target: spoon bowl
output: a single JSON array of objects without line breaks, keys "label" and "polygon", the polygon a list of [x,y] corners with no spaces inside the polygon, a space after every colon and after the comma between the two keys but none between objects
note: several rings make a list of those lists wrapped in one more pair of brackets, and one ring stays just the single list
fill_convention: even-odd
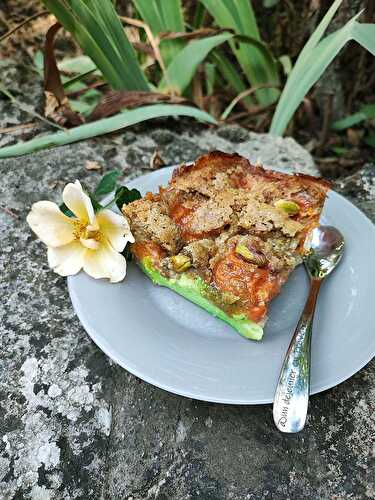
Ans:
[{"label": "spoon bowl", "polygon": [[344,248],[344,239],[340,231],[332,226],[319,226],[312,231],[305,245],[310,250],[304,260],[305,266],[311,278],[322,279],[329,275],[338,264],[343,254]]}]

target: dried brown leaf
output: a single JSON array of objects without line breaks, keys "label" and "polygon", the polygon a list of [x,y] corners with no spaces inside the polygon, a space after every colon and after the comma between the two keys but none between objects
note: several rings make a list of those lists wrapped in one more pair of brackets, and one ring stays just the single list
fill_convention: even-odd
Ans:
[{"label": "dried brown leaf", "polygon": [[156,149],[152,155],[150,161],[150,168],[154,170],[158,169],[166,165],[166,164],[162,158],[159,149]]},{"label": "dried brown leaf", "polygon": [[54,52],[54,39],[61,26],[58,22],[49,28],[46,35],[44,57],[44,79],[45,101],[45,108],[44,112],[46,117],[52,119],[57,123],[64,126],[69,125],[79,125],[83,123],[84,119],[70,108],[69,102],[66,96],[57,65]]},{"label": "dried brown leaf", "polygon": [[228,28],[222,29],[202,28],[191,32],[163,32],[159,34],[160,40],[173,40],[178,39],[191,40],[203,38],[210,36],[216,35],[225,32],[229,32],[234,31]]},{"label": "dried brown leaf", "polygon": [[131,108],[146,104],[153,104],[159,102],[166,102],[174,104],[178,104],[186,101],[186,99],[180,97],[163,94],[143,91],[109,91],[102,99],[92,112],[89,118],[90,121],[109,116],[114,114],[125,108]]},{"label": "dried brown leaf", "polygon": [[100,171],[102,170],[102,166],[96,161],[87,160],[85,163],[85,169],[91,171]]},{"label": "dried brown leaf", "polygon": [[129,27],[125,27],[125,32],[127,36],[127,37],[132,44],[137,43],[141,41],[138,28],[133,26],[127,26]]},{"label": "dried brown leaf", "polygon": [[156,59],[156,56],[152,46],[145,43],[139,42],[133,42],[133,46],[137,51],[148,55]]},{"label": "dried brown leaf", "polygon": [[346,132],[347,138],[349,143],[353,146],[359,146],[361,142],[361,140],[364,134],[364,131],[351,128],[348,128]]},{"label": "dried brown leaf", "polygon": [[193,77],[192,88],[193,101],[199,108],[203,109],[204,103],[203,89],[202,80],[202,76],[201,72],[198,71]]}]

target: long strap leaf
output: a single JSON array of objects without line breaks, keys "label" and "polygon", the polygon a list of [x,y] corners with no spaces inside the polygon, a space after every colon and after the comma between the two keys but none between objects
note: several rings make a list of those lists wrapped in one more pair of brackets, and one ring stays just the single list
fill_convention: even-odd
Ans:
[{"label": "long strap leaf", "polygon": [[355,23],[352,30],[353,39],[367,49],[371,54],[375,56],[375,25],[366,23]]},{"label": "long strap leaf", "polygon": [[[355,21],[360,14],[358,14],[348,21],[344,27],[331,34],[322,40],[314,47],[311,44],[309,51],[303,50],[292,71],[278,103],[271,125],[270,132],[275,135],[282,135],[284,132],[291,118],[307,93],[320,77],[328,66],[348,41],[353,39],[357,41],[371,52],[375,53],[375,38],[374,33],[375,29],[375,25],[362,25]],[[332,12],[328,11],[328,13],[332,19]],[[302,54],[302,64],[300,60]]]},{"label": "long strap leaf", "polygon": [[29,141],[6,147],[0,148],[0,159],[28,154],[41,150],[49,148],[68,144],[100,135],[106,134],[147,120],[159,117],[184,116],[189,116],[201,121],[216,124],[216,120],[209,114],[196,108],[189,106],[160,104],[141,107],[136,109],[120,113],[112,117],[99,120],[76,127],[69,130],[35,138]]},{"label": "long strap leaf", "polygon": [[138,62],[135,51],[127,38],[112,4],[111,0],[54,0],[42,0],[46,6],[66,29],[71,32],[84,51],[95,63],[106,79],[114,89],[139,90],[149,90],[149,86]]},{"label": "long strap leaf", "polygon": [[310,57],[313,50],[321,39],[333,18],[342,3],[343,0],[335,0],[329,9],[326,13],[321,21],[312,34],[300,53],[297,61],[295,67],[300,64],[301,65]]},{"label": "long strap leaf", "polygon": [[[152,33],[156,36],[160,33],[169,31],[176,32],[184,32],[185,28],[183,16],[181,0],[132,0],[143,20],[151,29]],[[181,40],[162,40],[160,44],[160,48],[163,60],[167,66],[172,60],[185,45],[185,41]]]},{"label": "long strap leaf", "polygon": [[167,68],[168,78],[168,83],[164,77],[159,85],[159,90],[166,90],[169,86],[169,90],[175,90],[180,94],[186,89],[193,77],[199,64],[205,59],[210,51],[214,48],[228,40],[230,40],[234,35],[230,33],[223,33],[221,34],[190,42],[187,46],[180,51]]},{"label": "long strap leaf", "polygon": [[[243,35],[259,41],[259,32],[250,0],[200,0],[214,18],[216,23],[222,28],[230,28],[238,35]],[[242,43],[236,44],[233,40],[229,42],[234,53],[249,83],[254,86],[259,86],[263,84],[270,84],[279,85],[279,78],[277,65],[273,58],[266,58],[257,48],[252,45]],[[257,98],[261,104],[267,105],[276,100],[279,94],[277,90],[269,88],[258,90],[256,94]]]}]

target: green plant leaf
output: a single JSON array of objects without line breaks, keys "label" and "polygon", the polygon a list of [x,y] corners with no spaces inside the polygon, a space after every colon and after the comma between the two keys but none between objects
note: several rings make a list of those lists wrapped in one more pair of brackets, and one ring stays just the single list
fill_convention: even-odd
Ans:
[{"label": "green plant leaf", "polygon": [[334,130],[343,130],[353,126],[361,122],[366,119],[366,117],[362,112],[358,112],[338,120],[333,123],[331,127]]},{"label": "green plant leaf", "polygon": [[194,16],[192,23],[192,26],[194,30],[196,30],[202,27],[204,18],[205,10],[203,4],[202,4],[198,2],[195,7]]},{"label": "green plant leaf", "polygon": [[75,83],[79,82],[84,78],[89,75],[94,73],[95,71],[95,69],[79,74],[72,78],[67,80],[68,81],[64,81],[63,85],[64,89],[70,88],[71,89],[73,88]]},{"label": "green plant leaf", "polygon": [[37,50],[34,55],[33,62],[36,70],[42,77],[44,74],[44,56],[42,51],[41,50]]},{"label": "green plant leaf", "polygon": [[275,6],[280,1],[278,0],[263,0],[263,6],[266,8],[271,8]]},{"label": "green plant leaf", "polygon": [[[281,135],[283,134],[290,119],[308,90],[302,92],[303,95],[299,95],[298,98],[293,99],[295,89],[299,87],[299,80],[309,66],[313,65],[316,69],[320,69],[317,63],[313,61],[312,54],[325,32],[328,26],[342,2],[342,0],[335,0],[325,15],[304,46],[299,55],[292,71],[289,76],[280,98],[271,123],[270,133],[276,135]],[[315,80],[313,79],[310,87],[316,82],[320,75],[319,74]],[[288,106],[289,102],[293,103]]]},{"label": "green plant leaf", "polygon": [[364,140],[366,144],[373,148],[375,148],[375,132],[370,132],[365,138]]},{"label": "green plant leaf", "polygon": [[75,73],[77,74],[89,72],[97,69],[97,68],[93,61],[87,56],[82,55],[77,57],[69,58],[64,59],[58,63],[58,67],[60,71],[64,71],[70,73]]},{"label": "green plant leaf", "polygon": [[290,56],[286,55],[283,55],[279,57],[279,61],[283,68],[284,74],[288,77],[292,70],[292,62]]},{"label": "green plant leaf", "polygon": [[368,50],[371,54],[375,56],[375,24],[363,23],[356,23],[353,27],[353,31],[352,35],[354,40]]},{"label": "green plant leaf", "polygon": [[[233,64],[229,60],[221,51],[220,49],[216,49],[211,52],[210,57],[220,73],[228,83],[230,87],[235,93],[239,94],[245,91],[247,88],[238,72]],[[251,106],[253,104],[253,100],[251,98],[247,98],[243,100],[247,106]]]},{"label": "green plant leaf", "polygon": [[333,152],[339,156],[343,156],[344,155],[349,151],[348,148],[339,146],[335,146],[331,147],[331,149]]},{"label": "green plant leaf", "polygon": [[75,217],[74,213],[64,204],[66,203],[61,203],[59,206],[59,208],[66,216],[71,217]]},{"label": "green plant leaf", "polygon": [[55,16],[58,20],[73,36],[85,52],[92,60],[112,87],[117,90],[148,90],[149,86],[138,62],[136,54],[125,33],[111,1],[112,0],[43,0],[44,4]]},{"label": "green plant leaf", "polygon": [[205,73],[206,93],[209,96],[213,94],[216,76],[216,67],[214,64],[207,62],[204,66]]},{"label": "green plant leaf", "polygon": [[121,174],[121,172],[117,170],[113,170],[106,173],[102,178],[94,191],[94,195],[96,198],[100,198],[107,194],[112,192],[115,188],[118,178]]},{"label": "green plant leaf", "polygon": [[[340,29],[332,33],[321,40],[323,34],[334,14],[342,1],[337,0],[329,10],[301,52],[285,86],[279,101],[271,124],[270,133],[277,135],[282,135],[294,113],[308,92],[321,76],[327,67],[345,45],[349,41],[354,37],[353,33],[358,33],[356,18],[361,14],[357,14]],[[375,37],[371,40],[366,41],[370,44],[370,48],[375,52]]]},{"label": "green plant leaf", "polygon": [[5,158],[33,153],[40,150],[72,143],[82,140],[116,131],[129,126],[151,119],[161,117],[184,116],[188,116],[207,123],[216,124],[216,120],[209,114],[199,109],[190,106],[161,104],[140,107],[133,110],[120,113],[111,117],[98,120],[94,122],[85,124],[68,130],[35,138],[28,141],[0,148],[0,158]]},{"label": "green plant leaf", "polygon": [[297,69],[304,64],[306,60],[311,56],[314,49],[318,44],[325,32],[333,18],[340,6],[343,0],[335,0],[324,16],[319,24],[312,34],[300,53],[296,63],[295,68]]},{"label": "green plant leaf", "polygon": [[187,46],[180,51],[167,68],[168,78],[168,83],[164,77],[158,86],[161,91],[174,90],[181,94],[187,88],[193,77],[199,65],[207,56],[210,51],[214,48],[232,38],[234,34],[226,33],[221,34],[190,42]]},{"label": "green plant leaf", "polygon": [[361,107],[358,112],[348,116],[336,121],[332,125],[332,129],[337,130],[343,130],[358,124],[366,120],[367,119],[371,119],[375,118],[375,104],[369,104]]},{"label": "green plant leaf", "polygon": [[97,103],[95,102],[87,102],[86,100],[82,99],[69,99],[69,103],[73,111],[77,112],[81,114],[85,117],[89,117],[95,107],[96,107]]},{"label": "green plant leaf", "polygon": [[[142,197],[141,193],[135,188],[133,188],[130,190],[125,186],[120,186],[116,191],[114,201],[121,212],[123,205],[128,204]],[[127,261],[132,261],[132,256],[129,245],[128,243],[122,253]]]},{"label": "green plant leaf", "polygon": [[[162,32],[184,32],[185,28],[182,10],[181,0],[132,0],[143,21],[148,25],[155,36]],[[185,41],[181,40],[162,40],[160,43],[160,49],[164,63],[168,65],[185,45]]]},{"label": "green plant leaf", "polygon": [[131,203],[131,202],[141,198],[141,194],[138,190],[134,188],[130,190],[125,186],[121,186],[116,190],[115,197],[115,202],[120,211],[121,209],[122,211],[122,206],[125,204]]},{"label": "green plant leaf", "polygon": [[[259,30],[256,21],[255,15],[250,0],[200,0],[214,18],[217,25],[223,28],[230,28],[238,35],[244,35],[260,42]],[[247,79],[251,86],[256,86],[264,84],[273,84],[277,87],[279,84],[279,78],[277,65],[272,56],[268,57],[253,44],[231,40],[230,45]],[[256,94],[257,98],[261,104],[267,105],[275,101],[279,95],[279,91],[272,89],[259,89]]]},{"label": "green plant leaf", "polygon": [[103,209],[104,208],[97,200],[95,196],[91,193],[87,193],[90,199],[95,213]]}]

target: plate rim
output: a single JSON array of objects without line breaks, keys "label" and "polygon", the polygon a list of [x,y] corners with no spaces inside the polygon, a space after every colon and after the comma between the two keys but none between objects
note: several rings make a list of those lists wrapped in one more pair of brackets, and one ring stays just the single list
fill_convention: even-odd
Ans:
[{"label": "plate rim", "polygon": [[[244,399],[212,398],[208,396],[187,391],[188,390],[179,390],[165,383],[161,383],[153,378],[136,369],[128,367],[124,361],[117,356],[115,351],[107,347],[101,340],[102,335],[95,332],[95,329],[90,326],[84,317],[81,317],[80,310],[78,303],[78,298],[73,288],[74,276],[68,276],[67,282],[69,295],[73,306],[74,311],[87,334],[90,338],[99,348],[107,356],[113,361],[127,371],[138,378],[158,388],[174,394],[196,400],[219,404],[248,406],[274,403],[272,398],[261,398],[248,400]],[[310,396],[312,396],[336,387],[352,377],[368,364],[375,357],[375,352],[369,352],[365,359],[345,376],[339,377],[332,382],[324,384],[310,392]],[[368,216],[360,209],[343,195],[332,189],[327,194],[333,196],[353,210],[367,223],[373,232],[375,229],[374,224]],[[176,165],[161,168],[155,171],[143,174],[128,181],[127,184],[142,180],[153,176],[163,170],[173,171]]]}]

